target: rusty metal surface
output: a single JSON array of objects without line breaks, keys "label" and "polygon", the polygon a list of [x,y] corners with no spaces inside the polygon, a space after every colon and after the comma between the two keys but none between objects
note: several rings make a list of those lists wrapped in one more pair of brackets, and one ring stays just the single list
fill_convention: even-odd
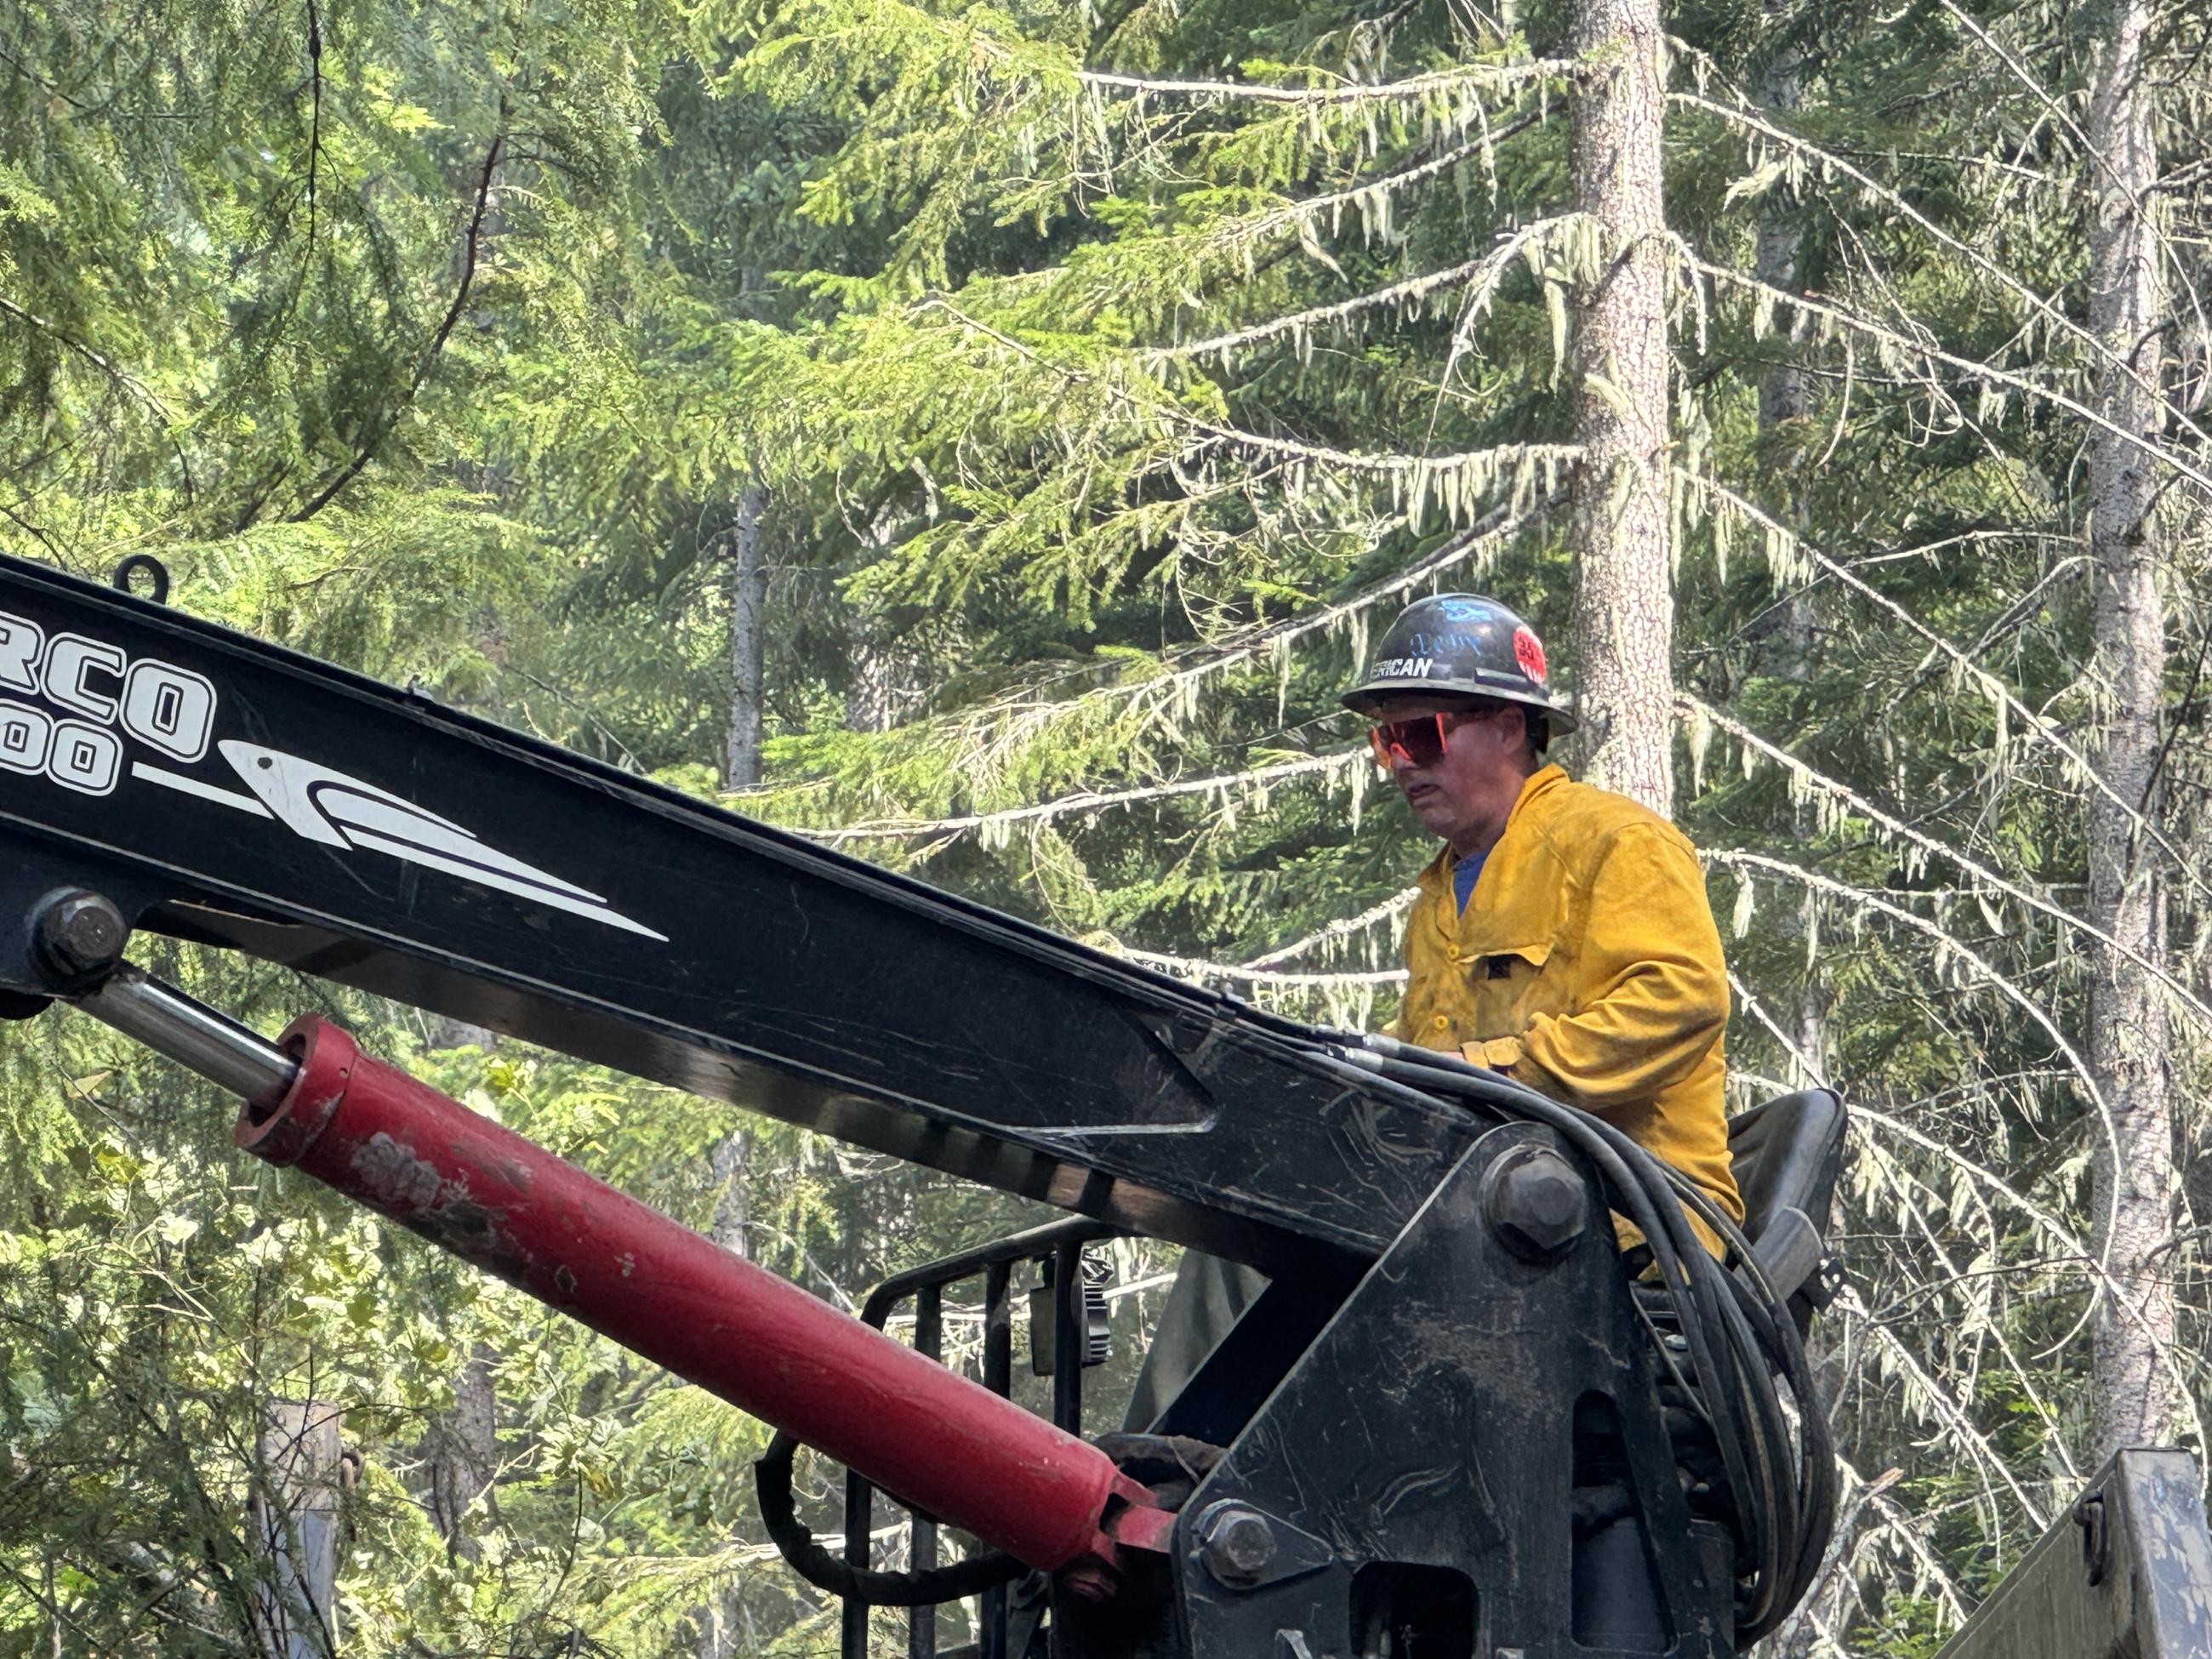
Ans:
[{"label": "rusty metal surface", "polygon": [[2081,1497],[2004,1579],[1956,1637],[1941,1650],[1937,1659],[2206,1659],[2212,1655],[2212,1534],[2208,1531],[2197,1462],[2186,1453],[2166,1448],[2122,1450],[2093,1478]]}]

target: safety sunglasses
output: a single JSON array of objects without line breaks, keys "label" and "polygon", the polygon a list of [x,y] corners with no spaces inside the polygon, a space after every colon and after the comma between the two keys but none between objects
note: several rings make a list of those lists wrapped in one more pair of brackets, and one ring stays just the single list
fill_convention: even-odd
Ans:
[{"label": "safety sunglasses", "polygon": [[1437,712],[1370,726],[1369,736],[1376,764],[1387,772],[1400,757],[1411,766],[1422,769],[1433,765],[1443,757],[1450,730],[1498,712],[1498,704],[1460,712]]}]

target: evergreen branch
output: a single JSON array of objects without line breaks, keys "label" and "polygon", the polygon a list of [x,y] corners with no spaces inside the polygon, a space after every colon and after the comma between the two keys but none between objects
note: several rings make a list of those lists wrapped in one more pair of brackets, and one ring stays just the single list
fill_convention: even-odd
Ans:
[{"label": "evergreen branch", "polygon": [[1956,4],[1954,0],[1938,0],[1943,9],[1990,52],[2020,85],[2030,93],[2043,106],[2047,114],[2063,126],[2079,144],[2082,154],[2089,156],[2110,176],[2113,173],[2109,162],[2064,106],[1981,22]]},{"label": "evergreen branch", "polygon": [[27,519],[11,507],[0,502],[0,514],[40,543],[62,568],[70,568],[70,562],[64,550],[44,527]]},{"label": "evergreen branch", "polygon": [[315,515],[361,474],[395,428],[402,414],[414,403],[465,308],[477,269],[483,227],[488,214],[495,170],[507,138],[503,131],[493,137],[479,172],[472,209],[465,234],[461,274],[453,300],[416,364],[408,386],[352,459],[303,506],[289,515],[289,522],[303,523]]},{"label": "evergreen branch", "polygon": [[2184,408],[2167,397],[2164,388],[2142,375],[2133,359],[2118,352],[2056,304],[1974,246],[1940,227],[1901,192],[1879,181],[1836,153],[1806,140],[1755,112],[1723,104],[1684,91],[1668,94],[1672,102],[1698,110],[1776,143],[1850,179],[1857,186],[1910,221],[1946,248],[2025,301],[2038,316],[2088,349],[2090,353],[2127,377],[2178,424],[2202,441],[2212,441]]},{"label": "evergreen branch", "polygon": [[1232,244],[1240,238],[1255,240],[1297,223],[1308,223],[1325,214],[1334,217],[1348,208],[1363,208],[1395,192],[1437,178],[1537,125],[1544,118],[1541,106],[1525,109],[1505,125],[1484,130],[1477,138],[1451,148],[1437,155],[1355,185],[1252,215],[1243,221],[1233,220],[1213,237]]},{"label": "evergreen branch", "polygon": [[[1873,893],[1771,857],[1741,850],[1700,849],[1700,859],[1710,865],[1765,872],[1863,906],[1931,939],[1940,951],[1973,968],[2042,1029],[2074,1069],[2110,1142],[2116,1140],[2117,1128],[2093,1071],[2039,1003],[1992,963],[1936,924]],[[1951,1161],[1991,1188],[2048,1232],[2090,1276],[2097,1297],[2108,1296],[2132,1318],[2142,1319],[2110,1271],[2109,1262],[2094,1254],[2063,1223],[1988,1170],[1879,1111],[1854,1103],[1853,1113],[1880,1122]],[[2204,1429],[2191,1390],[2176,1357],[2161,1346],[2162,1359],[2202,1439]],[[2109,1218],[2104,1231],[2111,1237]]]},{"label": "evergreen branch", "polygon": [[1544,470],[1547,487],[1555,489],[1559,474],[1581,463],[1584,451],[1579,444],[1550,443],[1503,444],[1485,449],[1431,456],[1392,452],[1352,452],[1269,436],[1189,416],[1182,417],[1188,431],[1210,442],[1324,468],[1411,481],[1413,513],[1417,516],[1427,489],[1438,480],[1460,479],[1468,497],[1481,493],[1480,485],[1506,467]]},{"label": "evergreen branch", "polygon": [[1546,219],[1512,232],[1490,253],[1452,267],[1407,278],[1352,299],[1292,313],[1209,338],[1156,349],[1143,354],[1151,362],[1173,361],[1220,355],[1225,365],[1231,351],[1286,334],[1300,338],[1316,328],[1330,326],[1390,306],[1408,307],[1437,292],[1474,282],[1481,292],[1492,290],[1510,261],[1537,240],[1585,216],[1571,214]]},{"label": "evergreen branch", "polygon": [[2124,815],[2135,832],[2147,836],[2169,857],[2184,879],[2212,896],[2212,884],[2193,871],[2193,860],[2144,814],[2141,803],[2128,801],[2066,737],[2057,724],[2027,708],[1998,678],[1845,565],[1796,534],[1755,503],[1714,481],[1678,468],[1679,479],[1759,527],[1770,540],[1806,557],[1829,575],[1893,617],[1984,690],[2038,739],[2056,750],[2070,764],[2077,781],[2085,781]]},{"label": "evergreen branch", "polygon": [[1081,677],[1119,670],[1119,661],[1095,662],[972,714],[937,717],[932,723],[937,729],[967,730],[992,720],[1022,722],[1024,738],[1034,738],[1046,723],[1112,702],[1150,698],[1158,712],[1187,707],[1200,684],[1219,674],[1270,654],[1286,665],[1291,645],[1309,635],[1354,624],[1360,613],[1423,585],[1486,548],[1499,546],[1564,501],[1564,493],[1554,492],[1520,515],[1502,506],[1395,575],[1346,599],[1297,618],[1244,630],[1216,641],[1187,646],[1164,658],[1162,675],[1088,688],[1062,699],[1047,700]]},{"label": "evergreen branch", "polygon": [[[1208,246],[1234,249],[1325,218],[1334,226],[1348,209],[1371,214],[1398,193],[1437,179],[1538,125],[1545,114],[1541,106],[1530,106],[1501,125],[1485,128],[1477,137],[1352,185],[1231,218],[1220,225],[1166,240],[1169,246],[1191,239]],[[1005,280],[1027,283],[1066,274],[1063,267],[1021,273]]]},{"label": "evergreen branch", "polygon": [[1570,60],[1535,59],[1518,64],[1472,65],[1414,76],[1404,81],[1374,83],[1351,82],[1311,88],[1200,80],[1158,80],[1122,74],[1087,70],[1078,71],[1078,80],[1085,86],[1099,91],[1127,94],[1139,97],[1188,97],[1221,102],[1255,101],[1297,106],[1336,105],[1423,98],[1463,86],[1516,86],[1537,80],[1562,78],[1576,68]]},{"label": "evergreen branch", "polygon": [[2087,936],[2130,962],[2165,988],[2175,1001],[2212,1026],[2212,1010],[2189,987],[2164,967],[2092,922],[2014,883],[1966,854],[1918,830],[1852,789],[1691,695],[1678,691],[1674,700],[1678,714],[1707,723],[1880,827],[1883,831],[1952,865],[2063,927]]},{"label": "evergreen branch", "polygon": [[0,313],[11,317],[36,331],[49,334],[65,349],[91,364],[120,388],[127,392],[166,420],[171,417],[171,410],[160,397],[137,378],[125,371],[102,353],[76,337],[68,331],[5,297],[0,295]]},{"label": "evergreen branch", "polygon": [[1269,969],[1404,914],[1419,899],[1421,890],[1418,885],[1405,889],[1356,915],[1331,921],[1314,932],[1290,944],[1262,954],[1242,965],[1247,971]]},{"label": "evergreen branch", "polygon": [[1874,1316],[1853,1286],[1846,1285],[1838,1295],[1837,1304],[1846,1313],[1856,1315],[1936,1409],[1936,1414],[1948,1423],[1954,1436],[1989,1469],[1993,1470],[2039,1532],[2047,1529],[2049,1521],[2044,1510],[2028,1495],[1988,1438],[1972,1424],[1965,1409],[1886,1323]]},{"label": "evergreen branch", "polygon": [[1289,487],[1294,494],[1302,485],[1301,468],[1315,467],[1392,479],[1393,507],[1418,526],[1433,490],[1455,521],[1470,502],[1488,492],[1500,471],[1509,468],[1523,474],[1541,470],[1547,491],[1558,492],[1560,474],[1579,463],[1584,452],[1580,445],[1553,443],[1513,444],[1436,456],[1384,452],[1357,453],[1267,435],[1203,419],[1170,403],[1149,402],[1125,386],[1080,367],[1052,359],[1030,344],[962,311],[942,295],[930,295],[916,304],[915,313],[941,311],[958,325],[1073,386],[1095,386],[1146,419],[1179,428],[1197,440],[1194,451],[1218,445],[1275,458],[1291,465]]},{"label": "evergreen branch", "polygon": [[1984,380],[2056,406],[2113,436],[2156,465],[2170,469],[2212,495],[2212,474],[2179,453],[2127,428],[2071,396],[1984,362],[1960,356],[1925,339],[1915,339],[1869,318],[1808,292],[1788,289],[1703,259],[1696,259],[1691,268],[1704,276],[1758,295],[1778,307],[1794,307],[1894,348],[1918,355],[1959,372],[1967,381]]},{"label": "evergreen branch", "polygon": [[[1849,1568],[1855,1573],[1857,1556],[1870,1535],[1859,1531],[1861,1515],[1875,1498],[1903,1479],[1903,1469],[1893,1466],[1869,1483],[1839,1449],[1834,1460],[1850,1501],[1840,1507],[1832,1530],[1831,1541],[1820,1567],[1790,1618],[1776,1633],[1776,1647],[1778,1653],[1796,1656],[1810,1651],[1799,1626],[1809,1625],[1837,1655],[1844,1651],[1843,1641],[1819,1609],[1832,1584]],[[1963,1620],[1963,1609],[1957,1609],[1955,1617]]]},{"label": "evergreen branch", "polygon": [[[1972,1612],[1965,1595],[1950,1571],[1927,1540],[1923,1533],[1886,1493],[1893,1477],[1886,1474],[1868,1488],[1868,1500],[1883,1518],[1886,1529],[1899,1539],[1936,1585],[1955,1628],[1966,1624]],[[1864,1485],[1863,1477],[1850,1470],[1851,1477]],[[1838,1462],[1848,1471],[1850,1466],[1839,1458]],[[1835,1644],[1838,1653],[1844,1651],[1840,1644]]]},{"label": "evergreen branch", "polygon": [[[2032,1381],[2033,1370],[2022,1358],[2002,1322],[1993,1316],[1993,1289],[1984,1279],[1978,1312],[2002,1361],[2017,1377],[2041,1419],[2047,1440],[2055,1447],[2069,1475],[2080,1478],[2057,1429],[2058,1419]],[[1897,1188],[1923,1245],[1945,1269],[1944,1284],[1960,1287],[1973,1282],[1973,1273],[1960,1267],[1921,1204],[1913,1200],[1911,1191]],[[1983,1224],[1983,1237],[1993,1255],[1998,1243],[1996,1218],[1975,1187],[1966,1189]],[[1897,1159],[1884,1157],[1881,1166],[1893,1176],[1903,1175],[1915,1189],[1942,1203],[1931,1185],[1902,1171]],[[2122,1289],[2106,1275],[2102,1291],[2117,1293]],[[2095,1272],[2095,1263],[2077,1249],[2075,1258]],[[1970,1399],[1974,1394],[1970,1377],[1966,1392]]]},{"label": "evergreen branch", "polygon": [[1853,1121],[1864,1121],[1940,1158],[2020,1212],[2065,1253],[2051,1265],[2068,1261],[2094,1267],[2094,1258],[2086,1243],[2054,1213],[2039,1205],[1990,1169],[1918,1130],[1902,1119],[1854,1100],[1850,1109]]},{"label": "evergreen branch", "polygon": [[1816,1058],[1807,1054],[1801,1044],[1787,1032],[1768,1012],[1761,1000],[1733,969],[1727,969],[1727,976],[1739,1006],[1753,1018],[1781,1047],[1804,1080],[1796,1086],[1828,1087],[1827,1080]]},{"label": "evergreen branch", "polygon": [[[1564,493],[1554,491],[1526,512],[1516,514],[1502,505],[1437,549],[1384,581],[1302,617],[1268,626],[1231,643],[1189,647],[1184,655],[1207,653],[1207,660],[1172,672],[1166,678],[1178,691],[1187,693],[1202,679],[1266,653],[1285,653],[1293,642],[1310,634],[1338,628],[1376,605],[1395,598],[1436,578],[1480,550],[1503,544],[1564,501]],[[1104,688],[1097,695],[1152,691],[1160,684],[1158,681],[1140,681],[1128,686]]]},{"label": "evergreen branch", "polygon": [[1403,984],[1409,976],[1405,969],[1334,972],[1288,972],[1234,965],[1128,947],[1117,947],[1114,953],[1142,965],[1196,982],[1223,981],[1282,988],[1314,989]]},{"label": "evergreen branch", "polygon": [[2087,1061],[2041,1005],[2014,981],[1982,955],[1935,923],[1878,894],[1802,866],[1746,849],[1700,849],[1701,861],[1728,869],[1753,871],[1777,876],[1876,913],[1931,939],[1941,954],[1951,957],[1979,974],[2004,998],[2020,1008],[2045,1034],[2072,1067],[2092,1105],[2108,1121],[2110,1115],[2094,1073]]},{"label": "evergreen branch", "polygon": [[1264,787],[1293,777],[1346,774],[1357,781],[1373,761],[1364,747],[1316,755],[1267,765],[1238,773],[1223,774],[1113,792],[1085,792],[1052,801],[1016,808],[919,821],[880,821],[828,830],[800,830],[795,832],[832,846],[859,841],[905,840],[958,835],[974,831],[1003,831],[1018,824],[1042,824],[1067,816],[1085,816],[1152,801],[1220,793],[1234,788]]}]

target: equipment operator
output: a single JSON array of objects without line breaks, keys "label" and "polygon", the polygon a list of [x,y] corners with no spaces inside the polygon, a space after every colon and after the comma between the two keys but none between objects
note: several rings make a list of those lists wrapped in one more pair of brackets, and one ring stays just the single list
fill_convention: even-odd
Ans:
[{"label": "equipment operator", "polygon": [[[1373,753],[1425,828],[1445,843],[1422,873],[1404,939],[1408,981],[1390,1036],[1462,1056],[1607,1120],[1697,1184],[1733,1219],[1745,1212],[1730,1168],[1723,1097],[1728,985],[1719,939],[1694,848],[1668,821],[1626,798],[1570,779],[1544,752],[1577,724],[1550,696],[1540,639],[1516,613],[1485,596],[1444,593],[1413,603],[1392,623],[1344,704],[1370,720]],[[1129,1426],[1146,1427],[1267,1283],[1256,1272],[1188,1252],[1130,1403]],[[1634,1227],[1615,1217],[1624,1250],[1641,1242]],[[1720,1241],[1692,1217],[1698,1233],[1717,1254]]]}]

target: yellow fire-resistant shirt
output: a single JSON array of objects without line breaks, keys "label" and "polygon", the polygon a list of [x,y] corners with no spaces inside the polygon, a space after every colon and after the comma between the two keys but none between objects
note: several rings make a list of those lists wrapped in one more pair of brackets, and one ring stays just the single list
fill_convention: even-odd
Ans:
[{"label": "yellow fire-resistant shirt", "polygon": [[[1405,939],[1410,981],[1393,1034],[1430,1048],[1458,1050],[1554,1098],[1600,1115],[1698,1184],[1735,1219],[1744,1215],[1726,1144],[1723,1036],[1730,1002],[1720,941],[1693,848],[1674,826],[1626,798],[1570,780],[1558,766],[1546,766],[1528,780],[1462,912],[1458,909],[1449,847],[1424,872]],[[1642,1236],[1616,1217],[1624,1249]]]}]

